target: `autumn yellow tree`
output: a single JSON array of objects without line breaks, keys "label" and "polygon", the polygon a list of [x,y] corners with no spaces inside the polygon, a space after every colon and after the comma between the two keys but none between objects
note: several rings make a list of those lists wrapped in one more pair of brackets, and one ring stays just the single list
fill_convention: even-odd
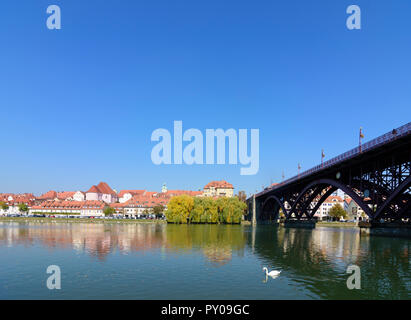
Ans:
[{"label": "autumn yellow tree", "polygon": [[171,198],[168,204],[165,214],[168,222],[177,223],[188,223],[190,215],[194,208],[194,198],[187,195],[182,195],[180,196],[176,196]]},{"label": "autumn yellow tree", "polygon": [[205,197],[196,197],[194,198],[187,195],[182,195],[171,198],[166,213],[166,218],[168,222],[175,223],[213,223],[236,224],[241,223],[242,217],[245,213],[247,208],[247,205],[237,197],[228,198],[224,197],[216,199]]}]

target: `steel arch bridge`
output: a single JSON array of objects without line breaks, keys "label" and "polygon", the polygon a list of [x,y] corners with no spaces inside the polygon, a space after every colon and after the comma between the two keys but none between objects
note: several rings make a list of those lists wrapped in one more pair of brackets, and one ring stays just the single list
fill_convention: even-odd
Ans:
[{"label": "steel arch bridge", "polygon": [[399,222],[411,222],[411,122],[362,145],[344,153],[294,177],[254,195],[248,199],[249,210],[256,221],[273,220],[277,218],[280,210],[284,213],[286,220],[312,220],[316,212],[327,198],[339,188],[352,198],[368,217],[370,221]]}]

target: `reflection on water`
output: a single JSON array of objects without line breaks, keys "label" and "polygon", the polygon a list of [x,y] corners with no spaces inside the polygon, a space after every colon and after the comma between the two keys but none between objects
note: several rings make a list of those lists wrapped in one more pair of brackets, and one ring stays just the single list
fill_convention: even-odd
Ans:
[{"label": "reflection on water", "polygon": [[29,245],[37,242],[50,248],[72,248],[79,252],[85,252],[103,261],[111,252],[118,250],[125,254],[132,251],[147,251],[160,248],[173,252],[189,252],[193,250],[200,250],[209,261],[218,265],[222,265],[231,260],[233,251],[242,255],[246,242],[246,237],[239,226],[234,227],[205,225],[201,227],[201,232],[197,232],[196,228],[185,225],[177,226],[168,226],[163,224],[65,224],[45,223],[41,224],[29,223],[0,223],[0,245],[12,246],[19,244]]},{"label": "reflection on water", "polygon": [[[0,223],[0,260],[7,261],[5,270],[0,270],[0,298],[19,298],[22,294],[17,288],[24,287],[24,283],[15,285],[14,291],[10,289],[14,283],[10,278],[17,269],[29,279],[34,278],[35,269],[30,269],[20,260],[34,261],[41,253],[53,260],[59,258],[67,269],[78,270],[79,266],[88,266],[83,279],[79,280],[80,272],[66,276],[71,288],[64,291],[62,298],[123,298],[152,299],[189,298],[250,299],[302,298],[345,299],[409,299],[411,288],[410,261],[410,241],[406,239],[371,237],[361,237],[356,228],[318,228],[313,230],[280,228],[269,226],[248,227],[242,226],[140,224],[112,224]],[[346,286],[346,269],[351,263],[361,267],[361,290],[348,290]],[[265,279],[261,267],[283,271],[277,279]],[[33,298],[30,294],[46,298],[54,298],[34,285],[24,298]],[[1,287],[1,279],[7,285],[8,291]],[[97,279],[96,273],[105,279],[109,277],[110,281]],[[80,290],[77,283],[84,283],[84,288]],[[36,278],[31,282],[36,283],[40,281]],[[167,274],[160,273],[166,268]],[[145,256],[135,254],[145,252]],[[112,270],[124,270],[116,273]],[[149,272],[158,268],[157,272]]]},{"label": "reflection on water", "polygon": [[[317,296],[329,299],[380,298],[399,299],[409,298],[411,290],[411,273],[409,252],[411,241],[405,239],[378,237],[361,237],[357,229],[353,228],[348,229],[318,228],[313,230],[280,228],[274,232],[266,229],[256,233],[254,252],[273,265],[292,272],[294,280],[303,285]],[[346,291],[346,269],[351,263],[361,267],[362,290]]]}]

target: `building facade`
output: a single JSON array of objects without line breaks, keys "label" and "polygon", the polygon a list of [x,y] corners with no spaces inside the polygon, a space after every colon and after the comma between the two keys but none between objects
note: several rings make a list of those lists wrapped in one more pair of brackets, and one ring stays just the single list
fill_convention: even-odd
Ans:
[{"label": "building facade", "polygon": [[[344,208],[344,203],[343,199],[339,196],[330,196],[322,203],[317,211],[314,215],[318,220],[326,220],[330,219],[330,217],[329,213],[332,207],[337,204],[341,205],[342,208]],[[312,205],[314,208],[317,204],[317,202],[315,201],[314,202],[313,200]]]},{"label": "building facade", "polygon": [[72,201],[46,201],[38,205],[35,205],[30,208],[29,213],[32,214],[63,215],[79,215],[85,217],[91,217],[104,216],[104,208],[108,205],[102,201]]},{"label": "building facade", "polygon": [[93,185],[86,193],[86,200],[89,201],[103,201],[107,203],[114,203],[118,201],[118,195],[110,188],[108,184],[104,182],[100,182],[97,186]]},{"label": "building facade", "polygon": [[223,180],[219,181],[213,181],[207,184],[204,188],[204,193],[203,191],[204,196],[211,197],[233,197],[234,195],[234,189],[233,185]]}]

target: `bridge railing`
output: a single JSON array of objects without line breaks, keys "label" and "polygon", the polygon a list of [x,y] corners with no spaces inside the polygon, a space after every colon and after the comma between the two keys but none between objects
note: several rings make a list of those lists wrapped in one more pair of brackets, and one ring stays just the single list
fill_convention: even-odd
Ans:
[{"label": "bridge railing", "polygon": [[298,175],[293,177],[286,180],[280,184],[269,188],[269,190],[272,190],[311,174],[336,164],[354,157],[364,152],[369,151],[375,148],[402,137],[411,134],[411,122],[410,122],[402,126],[376,138],[365,143],[350,150],[331,159],[326,161],[322,164],[316,166],[310,169],[305,171]]}]

